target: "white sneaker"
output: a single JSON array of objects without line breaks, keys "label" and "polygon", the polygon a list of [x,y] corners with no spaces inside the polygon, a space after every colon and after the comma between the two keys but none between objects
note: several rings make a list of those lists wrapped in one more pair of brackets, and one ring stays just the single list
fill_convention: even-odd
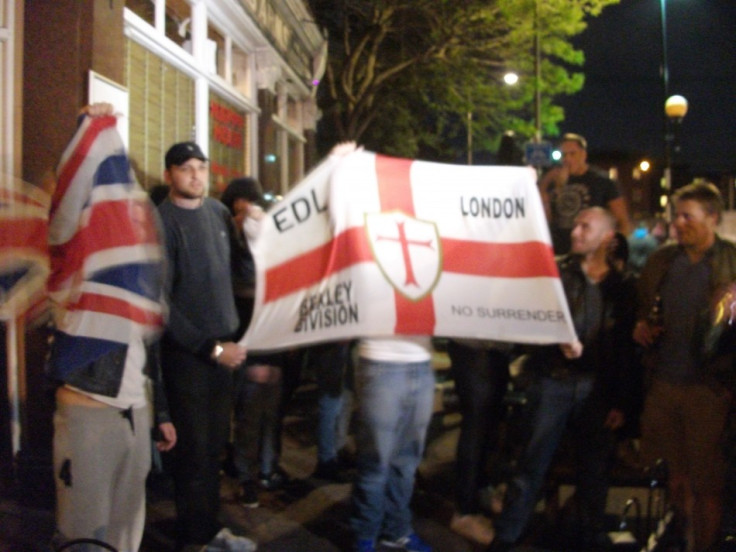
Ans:
[{"label": "white sneaker", "polygon": [[245,537],[234,535],[229,528],[222,528],[209,544],[204,548],[205,552],[254,552],[258,549],[256,543]]}]

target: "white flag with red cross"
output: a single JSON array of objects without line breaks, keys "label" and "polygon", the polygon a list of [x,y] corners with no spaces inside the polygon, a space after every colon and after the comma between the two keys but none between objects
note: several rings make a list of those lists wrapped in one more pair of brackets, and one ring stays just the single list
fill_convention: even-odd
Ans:
[{"label": "white flag with red cross", "polygon": [[394,158],[359,150],[344,156],[330,156],[264,216],[259,236],[250,244],[257,268],[256,300],[252,322],[241,342],[252,350],[266,350],[324,341],[402,334],[485,339],[519,343],[569,343],[576,338],[554,257],[534,171],[525,167],[461,166]]}]

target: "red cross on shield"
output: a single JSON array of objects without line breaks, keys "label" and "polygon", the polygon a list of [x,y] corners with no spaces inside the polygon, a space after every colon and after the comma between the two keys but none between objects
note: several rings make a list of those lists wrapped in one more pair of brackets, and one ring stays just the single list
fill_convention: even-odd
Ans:
[{"label": "red cross on shield", "polygon": [[418,301],[432,292],[440,278],[442,264],[442,253],[438,230],[435,223],[421,220],[411,217],[400,211],[365,214],[365,230],[375,260],[384,276],[397,292],[412,301]]}]

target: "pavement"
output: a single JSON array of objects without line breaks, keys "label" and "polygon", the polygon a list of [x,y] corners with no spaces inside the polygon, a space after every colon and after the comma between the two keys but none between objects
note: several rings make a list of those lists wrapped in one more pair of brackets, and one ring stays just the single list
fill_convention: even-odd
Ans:
[{"label": "pavement", "polygon": [[[244,535],[256,541],[260,552],[337,552],[350,550],[351,536],[348,523],[351,485],[317,480],[310,477],[316,465],[315,425],[317,417],[314,385],[301,387],[293,400],[284,424],[281,464],[291,479],[278,491],[262,491],[259,497],[261,506],[252,510],[238,505],[236,498],[237,484],[232,478],[223,474],[221,489],[223,523],[235,533]],[[480,552],[484,548],[470,542],[449,530],[449,521],[453,511],[453,479],[454,453],[459,431],[459,415],[446,412],[437,412],[430,431],[425,458],[419,470],[413,503],[416,532],[439,552]],[[29,500],[20,488],[0,499],[0,552],[49,552],[48,542],[53,531],[53,510],[49,500]],[[141,552],[173,552],[175,511],[169,479],[164,475],[153,476],[148,487],[147,520]],[[539,548],[519,547],[517,552],[547,549],[566,550],[553,533],[548,533],[549,509],[541,508],[536,525],[534,544]],[[632,490],[619,491],[619,503],[613,504],[612,509],[618,512]]]}]

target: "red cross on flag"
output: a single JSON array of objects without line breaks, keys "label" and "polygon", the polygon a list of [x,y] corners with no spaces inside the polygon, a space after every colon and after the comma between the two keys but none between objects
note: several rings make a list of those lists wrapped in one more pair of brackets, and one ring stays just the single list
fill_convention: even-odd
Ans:
[{"label": "red cross on flag", "polygon": [[242,342],[252,350],[265,350],[323,341],[398,334],[487,339],[521,343],[558,343],[575,341],[575,335],[552,249],[534,172],[530,167],[461,166],[392,158],[360,150],[344,156],[330,156],[266,214],[258,237],[251,244],[257,270],[256,303],[252,322]]}]

